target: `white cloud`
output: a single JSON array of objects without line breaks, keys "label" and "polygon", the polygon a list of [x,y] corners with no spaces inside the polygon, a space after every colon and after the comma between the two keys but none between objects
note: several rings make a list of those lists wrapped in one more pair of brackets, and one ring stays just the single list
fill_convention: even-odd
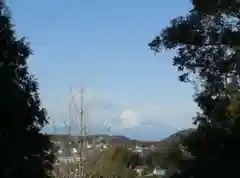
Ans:
[{"label": "white cloud", "polygon": [[129,110],[125,110],[121,113],[120,117],[121,123],[124,128],[130,128],[135,127],[140,125],[139,121],[136,114],[133,110],[127,109]]}]

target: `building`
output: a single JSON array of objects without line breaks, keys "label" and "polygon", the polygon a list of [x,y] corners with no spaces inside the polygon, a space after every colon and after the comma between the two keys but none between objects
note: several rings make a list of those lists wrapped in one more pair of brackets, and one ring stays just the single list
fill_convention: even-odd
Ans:
[{"label": "building", "polygon": [[135,148],[134,152],[141,156],[143,156],[143,148],[142,147],[137,145]]}]

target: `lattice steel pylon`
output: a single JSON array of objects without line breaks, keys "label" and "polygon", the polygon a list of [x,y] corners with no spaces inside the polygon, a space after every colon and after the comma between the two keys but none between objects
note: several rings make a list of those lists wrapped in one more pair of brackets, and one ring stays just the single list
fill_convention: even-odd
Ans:
[{"label": "lattice steel pylon", "polygon": [[[68,108],[68,114],[67,118],[63,121],[67,132],[67,136],[64,136],[64,140],[59,140],[60,144],[55,142],[55,146],[59,146],[60,148],[56,154],[56,160],[54,164],[53,176],[56,178],[81,178],[85,177],[84,164],[86,160],[87,132],[86,119],[86,115],[84,107],[84,89],[82,88],[76,92],[78,92],[81,94],[80,108],[77,104],[74,96],[70,88],[71,98]],[[77,136],[73,135],[72,131],[74,124],[75,126],[80,125],[79,131],[77,128],[78,133]],[[55,121],[53,121],[53,125],[54,135],[56,135]],[[76,152],[74,152],[74,148],[76,148]]]},{"label": "lattice steel pylon", "polygon": [[[84,101],[84,95],[85,91],[84,88],[79,88],[81,89],[76,91],[79,93],[80,93],[80,108],[79,108],[73,98],[73,102],[77,111],[76,121],[80,121],[80,135],[78,141],[78,153],[79,157],[77,160],[76,158],[77,168],[78,166],[77,171],[78,169],[76,177],[81,177],[81,178],[85,177],[85,171],[84,164],[86,160],[86,153],[87,135],[87,130],[85,114]],[[78,116],[80,117],[77,117]]]},{"label": "lattice steel pylon", "polygon": [[[53,175],[56,178],[75,178],[76,172],[76,161],[75,156],[73,152],[74,146],[75,144],[73,140],[72,129],[73,116],[72,105],[73,99],[71,96],[71,99],[68,105],[68,115],[63,119],[63,123],[65,127],[66,135],[62,135],[60,140],[55,141],[55,146],[59,148],[57,152],[55,153],[55,157],[56,159],[54,164]],[[57,135],[56,130],[55,121],[53,121],[54,134],[58,139]],[[57,109],[60,113],[60,110],[59,105],[57,105]]]}]

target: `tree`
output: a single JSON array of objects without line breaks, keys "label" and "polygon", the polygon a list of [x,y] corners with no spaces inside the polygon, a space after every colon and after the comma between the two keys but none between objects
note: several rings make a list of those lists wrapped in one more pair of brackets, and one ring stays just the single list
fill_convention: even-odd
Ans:
[{"label": "tree", "polygon": [[167,168],[172,169],[176,169],[180,164],[181,159],[182,161],[183,155],[183,154],[181,150],[180,149],[178,144],[174,144],[169,148],[168,148],[164,161],[164,167]]},{"label": "tree", "polygon": [[181,163],[179,163],[181,160],[183,156],[181,151],[178,145],[179,144],[172,144],[172,145],[168,147],[163,150],[157,150],[149,154],[146,158],[146,164],[147,164],[151,167],[158,167],[170,169],[175,169]]},{"label": "tree", "polygon": [[133,168],[137,165],[145,164],[144,163],[142,159],[138,154],[134,153],[133,152],[130,156],[129,161],[128,159],[127,167],[132,167]]},{"label": "tree", "polygon": [[155,151],[151,153],[146,157],[146,164],[151,167],[162,166],[163,166],[166,153],[158,151]]},{"label": "tree", "polygon": [[28,57],[32,54],[28,43],[26,43],[24,38],[20,39],[17,38],[10,20],[10,14],[7,8],[1,4],[0,11],[0,79],[1,83],[0,92],[0,116],[1,120],[0,129],[0,155],[1,159],[0,178],[14,178],[18,177],[31,178],[44,178],[49,177],[48,173],[51,172],[53,160],[53,156],[51,152],[51,147],[52,145],[48,137],[40,133],[43,126],[47,123],[47,119],[45,110],[41,108],[38,90],[38,83],[34,76],[28,72],[27,61]]},{"label": "tree", "polygon": [[192,0],[193,7],[187,15],[178,17],[172,20],[169,26],[164,29],[149,45],[154,52],[159,52],[163,49],[171,50],[174,49],[178,52],[173,58],[173,65],[177,67],[181,74],[179,77],[180,81],[194,84],[199,81],[201,90],[194,95],[194,100],[198,105],[201,110],[194,119],[194,122],[197,126],[197,130],[186,139],[184,145],[191,154],[191,159],[184,160],[184,164],[180,164],[178,174],[175,174],[176,177],[194,177],[198,178],[217,177],[227,177],[239,173],[234,162],[240,159],[239,149],[240,147],[238,143],[240,139],[239,129],[240,125],[239,108],[240,110],[239,94],[239,79],[240,67],[239,63],[240,25],[240,5],[238,1],[226,0],[201,0]]}]

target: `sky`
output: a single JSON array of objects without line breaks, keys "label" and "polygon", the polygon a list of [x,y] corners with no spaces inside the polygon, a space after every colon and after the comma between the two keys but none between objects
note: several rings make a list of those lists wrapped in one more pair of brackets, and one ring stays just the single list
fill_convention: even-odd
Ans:
[{"label": "sky", "polygon": [[84,86],[86,94],[84,100],[89,133],[102,132],[111,132],[111,134],[121,134],[140,139],[160,139],[178,130],[192,127],[192,118],[198,109],[192,100],[193,86],[179,82],[177,77],[179,73],[172,65],[173,52],[166,52],[156,55],[148,48],[148,44],[162,29],[168,25],[170,20],[177,16],[186,14],[191,7],[190,0],[184,0],[180,1],[174,0],[163,1],[159,0],[143,1],[131,0],[111,1],[113,0],[96,1],[90,0],[86,1],[80,0],[43,0],[39,1],[27,0],[16,1],[12,0],[6,0],[11,12],[18,37],[26,36],[34,53],[29,59],[29,70],[38,78],[40,85],[40,95],[43,107],[47,109],[50,119],[50,125],[55,125],[60,130],[64,128],[64,123],[69,121],[70,114],[75,116],[74,127],[78,122],[76,109],[69,109],[70,103],[75,103],[79,108],[80,100],[79,88]]}]

